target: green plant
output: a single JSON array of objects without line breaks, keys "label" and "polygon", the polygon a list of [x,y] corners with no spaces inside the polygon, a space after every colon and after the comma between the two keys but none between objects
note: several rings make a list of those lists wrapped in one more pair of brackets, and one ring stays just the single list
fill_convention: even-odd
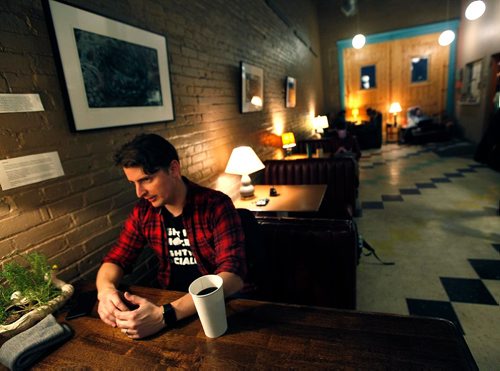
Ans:
[{"label": "green plant", "polygon": [[0,320],[0,324],[4,324],[11,323],[24,314],[32,310],[38,306],[45,304],[62,292],[54,286],[51,278],[52,269],[44,255],[37,253],[31,253],[29,254],[20,256],[24,262],[24,265],[14,261],[4,264],[3,268],[0,272],[0,279],[3,283],[0,287],[0,305],[1,309]]}]

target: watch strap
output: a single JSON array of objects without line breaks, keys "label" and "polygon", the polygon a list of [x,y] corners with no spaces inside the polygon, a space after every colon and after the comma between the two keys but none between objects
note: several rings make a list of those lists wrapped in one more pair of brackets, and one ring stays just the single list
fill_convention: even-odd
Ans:
[{"label": "watch strap", "polygon": [[164,322],[168,328],[173,327],[174,327],[177,321],[177,319],[175,311],[171,303],[170,303],[163,305],[163,316]]}]

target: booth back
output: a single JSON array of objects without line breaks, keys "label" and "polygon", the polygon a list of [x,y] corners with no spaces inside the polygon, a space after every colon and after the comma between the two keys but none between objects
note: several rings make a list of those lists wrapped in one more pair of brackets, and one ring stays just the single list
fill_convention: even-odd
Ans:
[{"label": "booth back", "polygon": [[358,255],[358,245],[356,228],[352,220],[275,217],[257,216],[257,222],[260,242],[258,246],[247,246],[251,257],[258,257],[258,261],[250,261],[249,263],[257,273],[258,282],[255,298],[269,301],[349,309],[356,309],[356,271]]},{"label": "booth back", "polygon": [[264,172],[264,184],[274,185],[313,184],[327,184],[327,190],[319,216],[338,218],[352,218],[355,207],[356,194],[359,183],[357,172],[357,163],[351,158],[306,158],[308,159],[286,160],[266,160]]}]

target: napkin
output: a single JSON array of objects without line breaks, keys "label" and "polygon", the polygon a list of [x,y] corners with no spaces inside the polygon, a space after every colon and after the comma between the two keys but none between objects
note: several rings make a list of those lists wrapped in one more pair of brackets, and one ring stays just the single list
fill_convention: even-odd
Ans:
[{"label": "napkin", "polygon": [[43,356],[70,338],[73,334],[72,329],[66,324],[59,324],[53,315],[51,313],[35,325],[6,341],[0,349],[0,362],[7,367],[14,371],[26,369]]}]

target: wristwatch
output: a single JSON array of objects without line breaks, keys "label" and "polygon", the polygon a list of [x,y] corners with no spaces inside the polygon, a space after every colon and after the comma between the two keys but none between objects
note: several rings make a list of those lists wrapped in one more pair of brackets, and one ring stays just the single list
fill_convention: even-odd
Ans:
[{"label": "wristwatch", "polygon": [[175,311],[171,303],[170,303],[163,305],[163,316],[164,322],[168,328],[174,327],[177,321],[177,319]]}]

